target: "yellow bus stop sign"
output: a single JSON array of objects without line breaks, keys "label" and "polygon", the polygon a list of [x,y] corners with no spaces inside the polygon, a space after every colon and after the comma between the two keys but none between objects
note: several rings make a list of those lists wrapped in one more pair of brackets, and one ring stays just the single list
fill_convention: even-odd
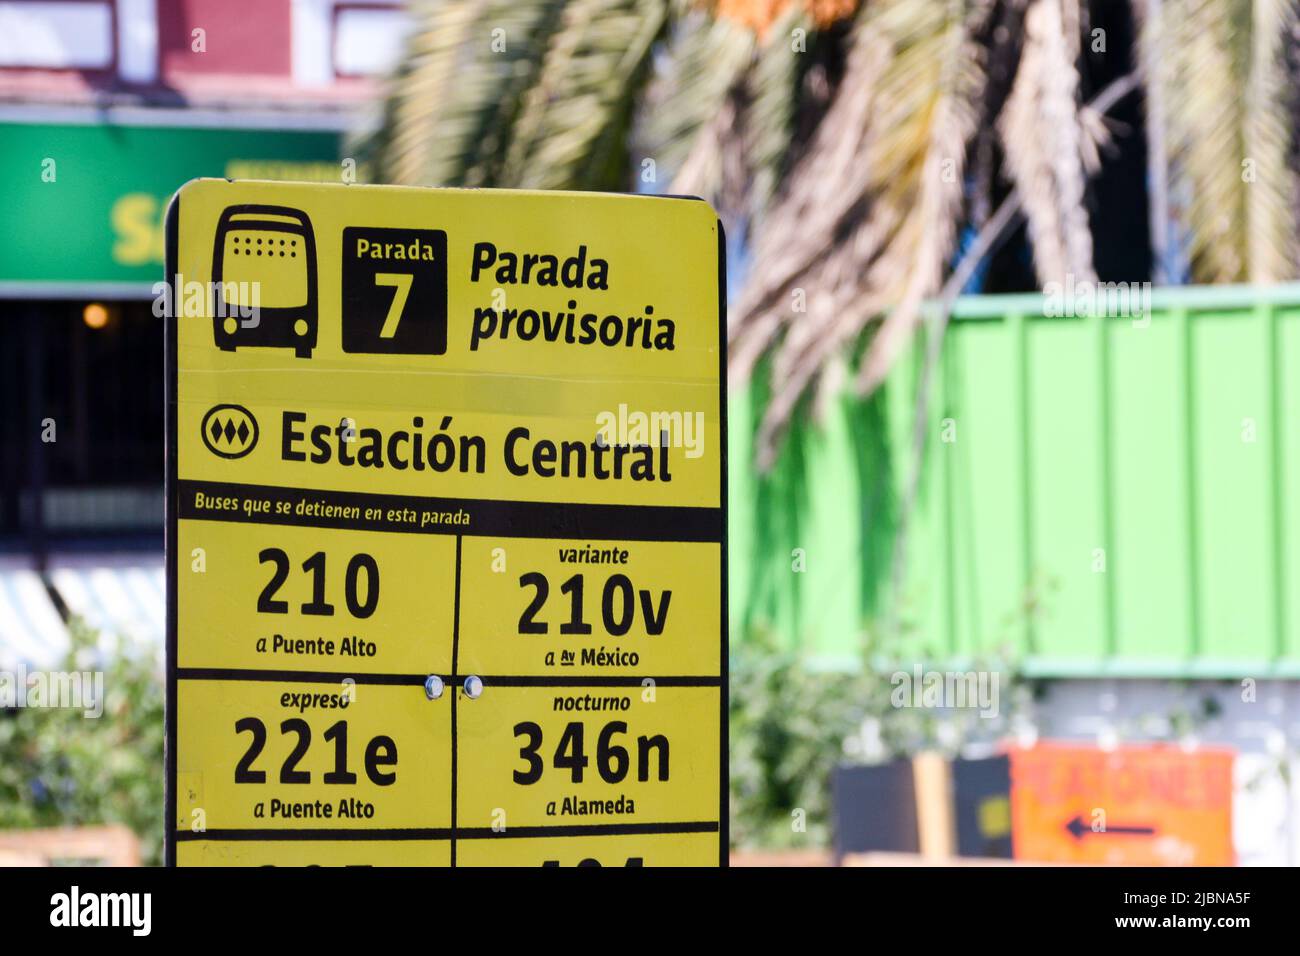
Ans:
[{"label": "yellow bus stop sign", "polygon": [[168,216],[167,354],[168,368],[168,859],[178,865],[718,865],[726,853],[725,482],[722,229],[703,201],[620,195],[196,181],[180,189]]}]

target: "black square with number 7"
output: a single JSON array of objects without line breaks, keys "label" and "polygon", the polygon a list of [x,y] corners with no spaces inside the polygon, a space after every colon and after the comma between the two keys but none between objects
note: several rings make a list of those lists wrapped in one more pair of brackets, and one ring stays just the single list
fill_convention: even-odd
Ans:
[{"label": "black square with number 7", "polygon": [[444,230],[365,227],[348,227],[343,230],[342,282],[342,348],[345,353],[445,354],[447,341],[448,277],[446,256],[447,238]]}]

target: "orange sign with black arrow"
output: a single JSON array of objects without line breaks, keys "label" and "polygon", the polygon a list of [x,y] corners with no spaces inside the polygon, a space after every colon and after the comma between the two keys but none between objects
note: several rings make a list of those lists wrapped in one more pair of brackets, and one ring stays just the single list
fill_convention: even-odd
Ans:
[{"label": "orange sign with black arrow", "polygon": [[1049,742],[1011,752],[1011,795],[1013,856],[1023,860],[1124,865],[1234,865],[1231,827],[1233,751],[1219,748],[1183,749],[1167,745],[1130,745],[1108,750],[1081,744]]}]

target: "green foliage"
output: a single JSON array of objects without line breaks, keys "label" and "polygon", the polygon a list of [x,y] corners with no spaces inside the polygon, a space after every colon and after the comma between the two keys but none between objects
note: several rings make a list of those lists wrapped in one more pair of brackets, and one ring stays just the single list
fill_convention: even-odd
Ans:
[{"label": "green foliage", "polygon": [[[869,683],[863,676],[838,673],[814,673],[803,666],[795,655],[778,650],[770,639],[760,635],[753,640],[732,649],[729,672],[730,792],[731,839],[734,846],[775,848],[822,846],[829,842],[829,781],[831,769],[843,759],[843,741],[856,729],[871,702]],[[806,813],[807,832],[798,832],[792,824],[792,814],[800,809]]]},{"label": "green foliage", "polygon": [[972,661],[959,671],[997,675],[998,714],[983,715],[973,706],[961,708],[917,707],[907,704],[918,665],[926,674],[953,669],[953,665],[912,660],[885,650],[894,643],[869,633],[865,642],[862,668],[851,672],[811,669],[797,653],[780,649],[770,633],[755,631],[730,651],[730,823],[733,848],[814,849],[830,844],[830,777],[835,765],[884,762],[932,749],[953,758],[970,742],[988,743],[1005,736],[1014,719],[1028,703],[1029,685],[1002,660]]},{"label": "green foliage", "polygon": [[83,626],[74,623],[70,652],[57,669],[70,672],[103,668],[103,715],[92,719],[76,708],[22,708],[0,713],[0,829],[121,823],[140,837],[143,861],[155,865],[161,862],[163,822],[164,686],[160,664],[155,650],[132,649],[96,662],[97,635]]}]

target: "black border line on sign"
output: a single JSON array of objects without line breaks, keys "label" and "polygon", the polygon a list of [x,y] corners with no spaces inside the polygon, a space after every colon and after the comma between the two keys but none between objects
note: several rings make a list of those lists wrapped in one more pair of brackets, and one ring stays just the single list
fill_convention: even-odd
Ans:
[{"label": "black border line on sign", "polygon": [[[722,509],[689,506],[609,504],[434,497],[183,479],[177,481],[178,516],[183,519],[287,527],[304,527],[384,533],[528,538],[553,538],[590,541],[602,540],[675,543],[723,543]],[[194,497],[201,492],[214,497],[235,496],[252,493],[284,503],[311,496],[318,502],[359,507],[467,509],[469,522],[466,526],[437,526],[418,529],[400,525],[387,527],[384,521],[295,515],[250,516],[243,511],[205,513],[195,508]]]},{"label": "black border line on sign", "polygon": [[[184,680],[336,684],[348,679],[357,685],[423,686],[430,675],[425,673],[413,674],[286,670],[251,668],[177,667],[177,679]],[[639,675],[597,675],[562,677],[543,675],[514,675],[480,676],[483,687],[640,687],[648,680],[661,687],[721,687],[722,677],[686,675],[658,676],[643,674]],[[454,672],[435,675],[443,679],[445,684],[455,683],[458,689],[464,679],[473,675]]]},{"label": "black border line on sign", "polygon": [[[166,616],[164,783],[164,866],[176,867],[176,843],[211,839],[275,841],[337,838],[342,831],[306,831],[212,830],[197,832],[178,830],[176,780],[178,649],[178,364],[177,289],[181,199],[179,189],[172,197],[165,216],[165,279],[172,292],[165,295],[164,328],[164,461]],[[509,829],[509,837],[702,832],[719,832],[719,867],[729,866],[729,767],[728,436],[726,236],[720,218],[717,227],[720,508],[720,621],[718,678],[669,677],[655,679],[662,686],[719,686],[719,813],[717,821],[679,824],[601,824]],[[487,828],[470,828],[458,831],[455,825],[456,757],[455,696],[452,699],[452,826],[444,838],[451,841],[451,867],[455,866],[455,839],[505,838],[508,834]],[[428,675],[382,675],[350,675],[357,683],[421,684]],[[375,835],[425,831],[361,830],[346,839],[441,839],[436,837],[398,837]],[[528,677],[500,677],[483,681],[502,686],[548,686]],[[554,682],[567,685],[620,686],[616,679],[578,678]],[[234,669],[186,668],[186,674],[228,672]],[[694,196],[646,196],[639,194],[614,194],[702,201]],[[461,535],[457,534],[457,601],[459,605],[459,562]],[[457,674],[451,674],[451,693],[458,695]],[[457,668],[456,653],[457,634],[453,634],[453,673]],[[632,677],[629,682],[637,685],[645,677]]]},{"label": "black border line on sign", "polygon": [[164,759],[165,769],[164,792],[164,867],[176,867],[177,809],[176,779],[177,715],[178,606],[177,581],[178,544],[177,439],[178,337],[176,304],[180,197],[179,189],[169,203],[165,218],[165,257],[164,282],[170,286],[171,294],[165,294],[166,308],[164,318],[165,401],[164,406],[165,476],[164,485],[165,516],[164,527],[166,595],[165,724]]},{"label": "black border line on sign", "polygon": [[728,436],[727,297],[726,238],[723,223],[718,218],[718,289],[719,415],[721,540],[720,553],[721,566],[719,675],[721,679],[720,701],[719,780],[719,867],[729,867],[729,596],[728,571],[729,520],[728,497]]},{"label": "black border line on sign", "polygon": [[454,588],[453,639],[451,663],[452,671],[444,686],[451,694],[450,736],[451,764],[450,822],[451,826],[449,868],[457,868],[456,856],[458,796],[458,717],[459,681],[456,675],[458,665],[462,564],[462,536],[457,534],[455,558],[456,562]]},{"label": "black border line on sign", "polygon": [[651,834],[688,834],[720,832],[721,824],[717,821],[686,821],[682,822],[542,825],[512,827],[498,831],[490,827],[440,828],[273,828],[216,829],[200,832],[178,832],[179,842],[237,842],[318,841],[322,842],[403,841],[454,842],[459,839],[498,840],[561,837],[609,836]]}]

